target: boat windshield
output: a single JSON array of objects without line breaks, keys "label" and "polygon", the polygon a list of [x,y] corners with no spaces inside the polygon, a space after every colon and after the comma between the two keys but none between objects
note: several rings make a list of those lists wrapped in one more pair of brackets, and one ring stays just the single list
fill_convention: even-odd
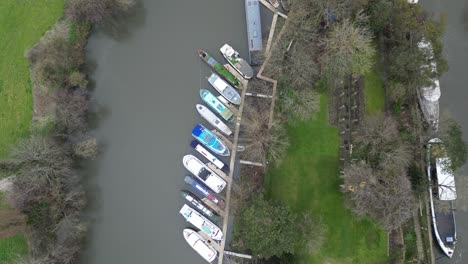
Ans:
[{"label": "boat windshield", "polygon": [[210,175],[210,171],[209,171],[204,168],[202,168],[199,173],[198,175],[202,180],[206,181],[209,175]]},{"label": "boat windshield", "polygon": [[211,144],[211,142],[213,139],[213,138],[210,134],[206,133],[204,133],[203,138],[204,142],[208,143],[206,144]]}]

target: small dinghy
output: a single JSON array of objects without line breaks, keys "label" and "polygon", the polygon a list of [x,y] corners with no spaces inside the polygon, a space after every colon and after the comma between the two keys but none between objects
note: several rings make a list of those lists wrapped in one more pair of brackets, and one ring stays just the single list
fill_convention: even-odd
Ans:
[{"label": "small dinghy", "polygon": [[232,133],[231,129],[223,122],[212,112],[205,106],[201,104],[197,104],[196,107],[197,110],[200,115],[212,125],[219,131],[228,136],[230,136]]},{"label": "small dinghy", "polygon": [[216,74],[212,73],[210,77],[208,77],[208,82],[225,98],[230,102],[234,104],[239,105],[241,102],[241,98],[238,92],[230,85]]},{"label": "small dinghy", "polygon": [[211,238],[218,241],[222,240],[223,236],[221,229],[205,217],[189,206],[185,204],[184,204],[182,208],[180,209],[180,213],[186,220],[187,221],[196,227]]},{"label": "small dinghy", "polygon": [[207,261],[210,263],[216,259],[217,255],[217,251],[203,238],[196,232],[193,230],[189,229],[185,229],[184,228],[183,233],[184,238],[189,245],[201,256]]}]

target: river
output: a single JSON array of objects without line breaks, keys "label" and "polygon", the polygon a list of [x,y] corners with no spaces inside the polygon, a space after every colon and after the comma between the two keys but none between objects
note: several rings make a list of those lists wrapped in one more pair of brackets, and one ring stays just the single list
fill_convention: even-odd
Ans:
[{"label": "river", "polygon": [[196,53],[197,48],[205,49],[219,61],[224,61],[218,49],[225,43],[229,43],[239,51],[243,57],[247,57],[247,43],[244,1],[218,0],[177,1],[171,0],[144,0],[138,14],[129,23],[129,34],[114,39],[98,31],[91,37],[88,47],[88,60],[96,67],[91,77],[95,83],[94,99],[99,107],[99,123],[94,132],[102,146],[100,158],[87,166],[92,208],[88,212],[91,222],[88,239],[81,263],[93,264],[168,263],[207,263],[183,240],[182,229],[189,226],[178,213],[183,203],[178,190],[186,187],[183,180],[185,172],[181,157],[190,152],[191,128],[200,120],[195,110],[195,104],[201,101],[198,94],[200,87],[209,87],[205,78],[209,72],[208,67],[200,61]]},{"label": "river", "polygon": [[[442,95],[440,100],[441,104],[441,111],[448,111],[455,120],[463,127],[464,138],[468,143],[468,123],[467,112],[468,88],[467,90],[468,78],[468,1],[460,0],[420,0],[419,3],[427,10],[436,14],[444,13],[447,18],[447,23],[446,32],[443,39],[444,43],[444,52],[449,64],[449,71],[443,75],[440,81],[441,85]],[[464,256],[468,251],[468,212],[464,211],[458,210],[456,215],[458,243],[454,257],[450,260],[436,253],[437,264],[442,264],[449,263],[468,263],[468,256]],[[467,177],[468,169],[466,167],[457,172],[457,177]],[[468,207],[465,205],[457,204],[457,208]]]}]

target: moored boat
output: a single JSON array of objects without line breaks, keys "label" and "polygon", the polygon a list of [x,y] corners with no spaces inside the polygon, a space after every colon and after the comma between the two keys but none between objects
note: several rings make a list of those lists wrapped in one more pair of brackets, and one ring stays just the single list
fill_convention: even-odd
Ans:
[{"label": "moored boat", "polygon": [[233,122],[234,119],[234,115],[231,110],[224,105],[220,100],[209,91],[201,88],[200,92],[200,96],[205,103],[213,110],[217,113],[225,120],[229,122]]},{"label": "moored boat", "polygon": [[189,206],[185,204],[184,204],[182,208],[180,209],[180,213],[186,220],[187,221],[210,237],[211,238],[219,241],[223,238],[223,234],[220,228],[213,223],[205,217]]},{"label": "moored boat", "polygon": [[205,106],[201,104],[197,104],[196,107],[197,110],[200,115],[218,130],[228,136],[230,136],[232,133],[231,129],[223,122],[212,112]]},{"label": "moored boat", "polygon": [[238,79],[224,67],[224,66],[219,63],[212,57],[209,54],[202,50],[198,50],[198,53],[201,59],[207,63],[211,68],[219,74],[225,79],[232,84],[232,85],[237,86],[239,83]]},{"label": "moored boat", "polygon": [[210,263],[216,259],[217,255],[217,251],[203,238],[196,232],[194,230],[188,229],[184,229],[183,231],[183,235],[187,243],[201,256],[207,261]]},{"label": "moored boat", "polygon": [[241,98],[239,94],[235,89],[216,74],[212,73],[210,77],[208,77],[208,82],[225,98],[230,102],[234,104],[239,105],[241,102]]},{"label": "moored boat", "polygon": [[220,160],[215,156],[212,154],[205,148],[196,140],[193,140],[191,143],[191,147],[201,154],[209,161],[222,171],[226,173],[230,172],[229,171],[229,168],[225,163]]},{"label": "moored boat", "polygon": [[201,124],[197,124],[192,130],[192,136],[212,151],[222,156],[229,156],[230,152],[226,145],[223,141],[210,131],[202,125]]},{"label": "moored boat", "polygon": [[228,62],[242,77],[246,79],[250,79],[254,76],[254,72],[251,66],[243,58],[239,57],[239,53],[235,50],[229,45],[228,44],[224,44],[220,49],[220,51]]},{"label": "moored boat", "polygon": [[216,217],[216,214],[207,206],[197,197],[193,194],[188,191],[184,190],[182,190],[181,193],[182,197],[188,201],[189,203],[200,211],[207,216],[213,219],[217,218]]},{"label": "moored boat", "polygon": [[219,193],[224,189],[226,185],[226,181],[225,181],[218,175],[210,169],[202,162],[194,156],[189,154],[183,157],[183,164],[187,170],[188,170],[195,176],[205,184],[212,190],[217,193]]},{"label": "moored boat", "polygon": [[457,199],[454,175],[450,167],[451,166],[451,162],[447,155],[443,142],[437,138],[429,140],[427,147],[427,168],[428,180],[432,183],[429,188],[430,198],[431,216],[434,235],[439,246],[444,253],[446,255],[450,258],[453,256],[457,240],[456,235],[455,210],[453,202]]},{"label": "moored boat", "polygon": [[225,204],[224,200],[223,200],[219,198],[214,194],[202,183],[198,180],[192,176],[187,175],[186,177],[185,175],[184,181],[194,189],[198,193],[202,195],[221,208],[224,208]]},{"label": "moored boat", "polygon": [[273,7],[278,8],[279,7],[279,3],[278,0],[268,0],[268,1]]}]

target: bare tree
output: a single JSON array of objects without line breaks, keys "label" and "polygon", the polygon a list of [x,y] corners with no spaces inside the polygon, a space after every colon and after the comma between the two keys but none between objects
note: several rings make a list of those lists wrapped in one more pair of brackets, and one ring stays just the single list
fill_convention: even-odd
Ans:
[{"label": "bare tree", "polygon": [[295,89],[290,89],[282,84],[279,93],[279,105],[281,109],[281,113],[285,116],[289,117],[287,121],[292,121],[297,120],[304,121],[309,119],[315,111],[319,108],[320,104],[320,96],[318,92],[313,88],[305,87],[299,90]]},{"label": "bare tree", "polygon": [[98,153],[98,147],[96,138],[92,137],[85,136],[81,138],[80,138],[78,142],[74,144],[73,145],[73,150],[75,154],[76,155],[82,158],[87,159],[95,159]]},{"label": "bare tree", "polygon": [[366,117],[358,129],[358,133],[356,133],[353,155],[364,160],[373,167],[377,168],[382,168],[387,167],[393,164],[399,166],[408,167],[411,160],[411,152],[408,146],[402,143],[400,137],[396,120],[392,116],[374,115],[374,116]]},{"label": "bare tree", "polygon": [[372,66],[375,51],[372,45],[372,36],[367,27],[358,24],[346,19],[339,23],[335,23],[328,37],[323,39],[323,44],[325,47],[325,52],[321,55],[320,60],[325,71],[325,75],[330,79],[342,79],[349,74],[361,75],[367,72]]},{"label": "bare tree", "polygon": [[97,24],[99,23],[106,22],[121,12],[125,12],[136,4],[136,0],[69,0],[66,5],[65,12],[66,17],[73,21],[77,22],[81,22]]},{"label": "bare tree", "polygon": [[342,177],[344,181],[341,189],[348,194],[352,203],[352,210],[358,215],[371,217],[379,222],[384,227],[388,230],[392,230],[398,228],[410,218],[415,207],[415,200],[412,193],[411,184],[402,169],[395,169],[379,170],[373,169],[365,163],[353,164],[346,168]]},{"label": "bare tree", "polygon": [[82,132],[86,127],[86,113],[89,108],[89,104],[87,90],[81,89],[76,89],[72,90],[66,89],[62,89],[57,92],[55,99],[57,105],[56,110],[56,121],[59,131],[65,133],[66,135],[70,135],[77,132]]},{"label": "bare tree", "polygon": [[269,118],[269,111],[258,110],[253,107],[249,109],[248,105],[243,118],[242,129],[246,150],[242,154],[244,157],[257,162],[263,162],[267,160],[273,162],[279,162],[284,155],[289,145],[285,128],[275,120],[271,129],[268,128]]}]

